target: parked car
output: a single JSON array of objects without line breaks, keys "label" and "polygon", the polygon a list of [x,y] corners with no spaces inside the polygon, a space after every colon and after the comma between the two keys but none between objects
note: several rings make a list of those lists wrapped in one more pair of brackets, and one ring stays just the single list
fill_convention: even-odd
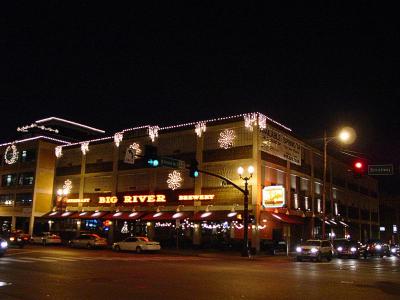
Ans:
[{"label": "parked car", "polygon": [[8,242],[4,239],[0,238],[0,257],[2,257],[6,252],[8,248]]},{"label": "parked car", "polygon": [[295,259],[298,261],[302,261],[305,259],[309,259],[315,261],[321,261],[325,257],[329,262],[332,258],[333,252],[333,248],[331,243],[327,240],[307,240],[306,242],[300,245],[296,249],[297,254]]},{"label": "parked car", "polygon": [[72,247],[82,247],[90,249],[96,248],[107,247],[107,239],[103,238],[96,234],[81,234],[80,236],[73,239],[69,241],[69,245]]},{"label": "parked car", "polygon": [[140,253],[143,251],[157,251],[161,250],[160,243],[155,241],[151,241],[146,237],[130,237],[120,242],[117,242],[112,245],[112,249],[115,251],[135,251],[136,253]]},{"label": "parked car", "polygon": [[375,240],[368,240],[364,246],[363,244],[364,253],[365,254],[363,254],[365,258],[368,256],[381,256],[379,257],[387,256],[391,256],[391,250],[389,245],[382,242],[382,241],[374,239]]},{"label": "parked car", "polygon": [[62,242],[62,241],[59,235],[52,233],[48,232],[44,232],[41,234],[36,236],[32,236],[31,239],[31,243],[41,244],[44,246],[51,244],[53,245],[56,244],[61,244]]},{"label": "parked car", "polygon": [[364,256],[365,249],[364,249],[362,244],[360,242],[353,240],[342,240],[340,241],[334,241],[334,250],[338,258],[344,258],[342,257],[353,258],[360,258],[360,256]]}]

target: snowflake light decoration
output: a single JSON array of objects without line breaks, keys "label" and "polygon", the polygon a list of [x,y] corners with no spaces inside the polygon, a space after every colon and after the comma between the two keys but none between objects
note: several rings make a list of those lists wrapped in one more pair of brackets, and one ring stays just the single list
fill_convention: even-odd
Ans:
[{"label": "snowflake light decoration", "polygon": [[136,151],[136,155],[140,155],[142,151],[140,148],[140,145],[136,143],[133,143],[133,144],[129,146],[129,148],[134,149]]},{"label": "snowflake light decoration", "polygon": [[84,142],[82,143],[81,144],[81,150],[83,154],[83,155],[87,155],[86,154],[89,150],[89,142]]},{"label": "snowflake light decoration", "polygon": [[72,189],[72,184],[71,180],[68,179],[64,181],[63,190],[64,195],[69,194]]},{"label": "snowflake light decoration", "polygon": [[120,144],[123,139],[123,133],[121,132],[117,132],[119,133],[115,133],[114,136],[114,142],[117,148],[118,147],[119,147]]},{"label": "snowflake light decoration", "polygon": [[174,190],[181,187],[181,183],[183,180],[181,176],[180,172],[179,172],[175,170],[173,172],[168,175],[168,181],[167,179],[168,188]]},{"label": "snowflake light decoration", "polygon": [[236,137],[234,130],[230,129],[226,129],[220,133],[220,136],[218,140],[220,147],[220,148],[227,149],[233,147],[234,141]]},{"label": "snowflake light decoration", "polygon": [[153,143],[158,136],[159,126],[150,126],[148,130],[149,130],[149,136],[152,141]]},{"label": "snowflake light decoration", "polygon": [[55,146],[55,155],[58,159],[59,158],[62,156],[62,148],[61,146],[57,146],[56,148]]},{"label": "snowflake light decoration", "polygon": [[199,138],[203,135],[202,134],[206,131],[206,123],[204,122],[198,122],[197,124],[196,122],[195,128],[195,132]]},{"label": "snowflake light decoration", "polygon": [[16,163],[18,159],[19,153],[16,146],[13,144],[7,147],[5,152],[4,155],[4,159],[6,163],[10,165]]}]

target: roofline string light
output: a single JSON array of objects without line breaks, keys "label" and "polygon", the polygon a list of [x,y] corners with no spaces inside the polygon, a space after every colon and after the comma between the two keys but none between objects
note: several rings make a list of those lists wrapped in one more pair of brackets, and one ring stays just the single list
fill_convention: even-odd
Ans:
[{"label": "roofline string light", "polygon": [[[125,129],[111,136],[83,141],[84,142],[69,143],[65,141],[49,138],[47,139],[54,140],[66,144],[59,147],[68,147],[73,146],[80,145],[85,142],[99,142],[107,140],[114,140],[115,143],[115,138],[118,133],[124,133],[130,131],[138,130],[147,128],[149,136],[154,143],[156,137],[157,138],[160,131],[192,126],[195,126],[195,130],[196,134],[200,137],[205,132],[207,123],[219,122],[228,120],[242,118],[246,118],[250,115],[258,117],[258,125],[261,130],[265,129],[267,120],[272,123],[276,124],[286,130],[291,132],[293,130],[288,127],[259,112],[252,113],[246,113],[224,117],[210,119],[206,120],[191,122],[168,126],[163,127],[147,125]],[[59,120],[86,128],[98,130],[94,128],[77,123],[62,119],[51,117],[53,118],[42,119],[44,120],[35,121],[38,123],[48,121],[52,119]],[[13,143],[7,143],[0,146],[8,145]]]}]

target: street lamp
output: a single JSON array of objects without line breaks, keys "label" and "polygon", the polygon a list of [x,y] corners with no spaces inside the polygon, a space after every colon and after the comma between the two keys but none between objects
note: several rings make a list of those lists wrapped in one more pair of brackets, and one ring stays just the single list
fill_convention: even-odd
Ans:
[{"label": "street lamp", "polygon": [[[326,130],[324,133],[324,138],[323,161],[323,185],[322,198],[323,206],[322,210],[323,212],[322,233],[322,237],[324,240],[326,233],[326,223],[325,225],[326,219],[326,183],[327,161],[327,148],[328,144],[332,141],[337,140],[344,144],[349,144],[353,143],[356,137],[355,130],[350,127],[344,127],[338,132],[336,136],[332,137],[327,137]],[[331,208],[333,203],[331,198]],[[332,208],[331,211],[332,214]]]},{"label": "street lamp", "polygon": [[244,216],[243,220],[244,234],[244,242],[242,252],[242,256],[249,256],[248,237],[248,219],[249,221],[248,214],[249,216],[248,209],[248,193],[249,195],[248,186],[248,181],[251,179],[254,172],[254,168],[253,166],[249,166],[247,170],[249,176],[247,176],[243,177],[244,169],[240,166],[237,171],[239,175],[240,178],[245,181],[244,198]]}]

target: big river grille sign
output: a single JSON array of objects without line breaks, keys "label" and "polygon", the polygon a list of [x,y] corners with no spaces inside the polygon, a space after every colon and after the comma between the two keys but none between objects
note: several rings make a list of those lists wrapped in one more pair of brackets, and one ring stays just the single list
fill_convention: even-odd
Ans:
[{"label": "big river grille sign", "polygon": [[285,190],[283,186],[268,186],[264,188],[262,192],[262,204],[264,208],[279,208],[284,206],[285,202]]},{"label": "big river grille sign", "polygon": [[301,165],[301,145],[289,136],[280,132],[272,127],[267,125],[266,129],[261,132],[262,137],[261,150],[270,154],[286,160],[298,165]]}]

